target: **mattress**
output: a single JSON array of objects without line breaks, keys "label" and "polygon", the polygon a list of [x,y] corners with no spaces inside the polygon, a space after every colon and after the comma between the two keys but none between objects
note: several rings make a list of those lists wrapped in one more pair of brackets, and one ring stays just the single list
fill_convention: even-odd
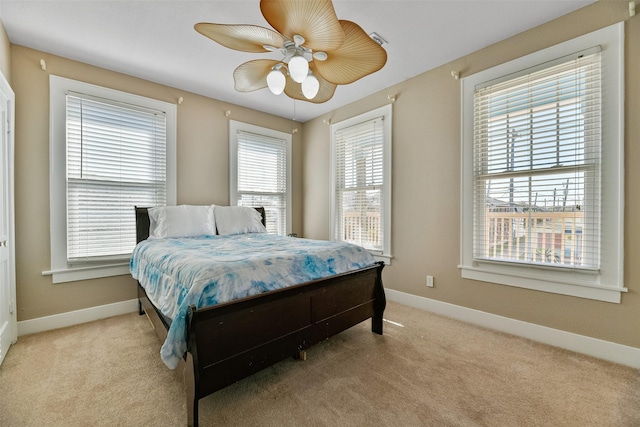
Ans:
[{"label": "mattress", "polygon": [[167,337],[161,349],[161,358],[168,367],[175,368],[187,349],[186,336],[186,318],[189,305],[194,305],[198,308],[211,306],[355,270],[373,265],[376,261],[370,253],[361,247],[346,243],[286,237],[264,233],[249,233],[226,236],[208,236],[189,238],[148,239],[141,242],[135,247],[130,262],[131,273],[144,289],[149,299],[163,314],[172,320]]}]

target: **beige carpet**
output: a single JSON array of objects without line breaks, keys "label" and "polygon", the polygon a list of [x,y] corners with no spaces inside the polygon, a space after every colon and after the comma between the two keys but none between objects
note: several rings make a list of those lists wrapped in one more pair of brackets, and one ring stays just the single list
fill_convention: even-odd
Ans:
[{"label": "beige carpet", "polygon": [[[204,426],[634,426],[640,426],[640,371],[479,328],[390,302],[386,311],[385,336],[370,333],[368,321],[310,349],[307,362],[289,359],[200,401],[200,424]],[[0,369],[0,426],[178,426],[186,424],[185,394],[180,380],[162,364],[158,355],[160,343],[145,317],[129,314],[73,327],[22,337],[10,350]]]}]

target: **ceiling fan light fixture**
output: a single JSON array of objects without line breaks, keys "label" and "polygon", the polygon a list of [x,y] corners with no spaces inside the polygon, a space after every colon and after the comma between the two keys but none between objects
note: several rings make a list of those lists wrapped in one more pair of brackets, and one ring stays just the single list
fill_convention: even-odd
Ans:
[{"label": "ceiling fan light fixture", "polygon": [[309,70],[309,66],[308,62],[304,57],[300,56],[293,56],[290,60],[288,65],[289,73],[291,77],[295,82],[300,83],[304,81],[308,74]]},{"label": "ceiling fan light fixture", "polygon": [[270,90],[273,94],[277,95],[281,94],[284,90],[286,83],[286,78],[280,69],[273,69],[267,76],[267,84]]},{"label": "ceiling fan light fixture", "polygon": [[308,99],[312,99],[318,94],[320,84],[318,80],[314,75],[310,73],[304,80],[301,85],[303,95]]},{"label": "ceiling fan light fixture", "polygon": [[381,69],[387,61],[387,52],[381,47],[386,41],[376,33],[367,34],[358,24],[347,20],[339,20],[331,0],[260,0],[260,12],[273,29],[249,24],[219,24],[202,22],[194,25],[196,31],[225,47],[243,52],[259,53],[278,52],[283,55],[281,59],[261,59],[248,61],[238,66],[233,73],[236,91],[251,92],[268,87],[275,94],[285,93],[289,98],[321,104],[332,98],[338,85],[350,84]]}]

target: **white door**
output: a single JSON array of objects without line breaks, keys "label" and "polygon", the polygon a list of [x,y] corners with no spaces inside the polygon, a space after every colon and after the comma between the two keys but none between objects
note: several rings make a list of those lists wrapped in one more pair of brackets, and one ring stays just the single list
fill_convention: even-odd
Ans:
[{"label": "white door", "polygon": [[16,341],[17,337],[16,307],[15,300],[15,262],[13,192],[13,162],[14,94],[4,76],[0,72],[0,364],[2,363],[10,345]]}]

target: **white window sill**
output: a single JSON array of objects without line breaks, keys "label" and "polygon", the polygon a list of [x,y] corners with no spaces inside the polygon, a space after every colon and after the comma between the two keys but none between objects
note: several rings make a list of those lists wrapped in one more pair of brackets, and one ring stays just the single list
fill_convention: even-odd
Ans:
[{"label": "white window sill", "polygon": [[372,254],[376,260],[376,261],[380,261],[384,262],[385,265],[391,265],[391,261],[392,257],[391,255],[387,255],[381,254],[372,253]]},{"label": "white window sill", "polygon": [[99,265],[83,267],[77,267],[58,269],[54,269],[47,271],[43,271],[42,275],[46,276],[51,275],[53,283],[62,283],[108,277],[130,274],[129,266],[129,262],[121,262],[121,263],[105,265]]},{"label": "white window sill", "polygon": [[621,287],[607,286],[584,282],[585,283],[572,283],[562,282],[546,276],[537,276],[534,274],[520,274],[512,272],[504,272],[482,266],[478,267],[460,265],[459,267],[463,278],[529,289],[602,301],[614,303],[620,303],[622,293],[627,292],[627,288]]}]

